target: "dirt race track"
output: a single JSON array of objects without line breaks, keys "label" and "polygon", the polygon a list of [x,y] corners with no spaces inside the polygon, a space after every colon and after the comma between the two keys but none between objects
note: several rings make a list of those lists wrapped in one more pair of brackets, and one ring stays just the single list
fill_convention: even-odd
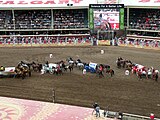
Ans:
[{"label": "dirt race track", "polygon": [[[82,61],[88,62],[92,61],[93,62],[108,64],[113,68],[115,72],[115,76],[111,77],[105,73],[105,78],[99,78],[94,74],[87,73],[89,74],[83,76],[81,71],[76,67],[72,73],[66,72],[61,76],[51,75],[50,74],[40,75],[40,73],[32,72],[32,76],[30,78],[28,77],[24,80],[16,78],[0,78],[0,96],[6,96],[44,101],[52,102],[53,99],[52,94],[52,90],[55,89],[55,102],[83,106],[92,107],[93,102],[98,102],[103,110],[109,105],[109,110],[118,111],[149,116],[149,114],[153,112],[156,117],[160,117],[160,77],[157,83],[150,79],[148,80],[144,79],[140,82],[136,76],[137,75],[124,76],[124,69],[118,69],[115,62],[118,57],[126,58],[136,63],[144,65],[148,67],[152,66],[160,70],[160,51],[156,50],[151,50],[131,48],[121,47],[108,47],[102,46],[100,47],[59,47],[37,48],[0,48],[0,65],[9,66],[16,66],[18,62],[22,60],[33,61],[37,60],[42,63],[47,60],[50,62],[56,62],[62,60],[66,60],[67,57],[70,56],[77,60],[78,56]],[[105,54],[100,54],[101,49],[105,50]],[[52,53],[54,57],[50,59],[48,55]]]}]

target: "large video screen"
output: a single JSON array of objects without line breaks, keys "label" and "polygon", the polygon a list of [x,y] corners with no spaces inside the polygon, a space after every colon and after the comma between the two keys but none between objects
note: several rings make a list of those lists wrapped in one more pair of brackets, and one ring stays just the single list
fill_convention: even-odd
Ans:
[{"label": "large video screen", "polygon": [[95,30],[93,31],[101,30],[105,31],[106,30],[115,30],[124,29],[124,5],[122,4],[90,4],[89,15],[90,16],[89,19],[90,29]]}]

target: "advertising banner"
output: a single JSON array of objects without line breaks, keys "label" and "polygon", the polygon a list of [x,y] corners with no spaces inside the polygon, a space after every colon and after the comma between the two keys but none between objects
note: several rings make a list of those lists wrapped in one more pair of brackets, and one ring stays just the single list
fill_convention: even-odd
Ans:
[{"label": "advertising banner", "polygon": [[111,44],[110,45],[110,40],[98,40],[98,45],[103,45],[101,46],[105,45],[103,46],[107,45],[110,46]]},{"label": "advertising banner", "polygon": [[46,8],[62,7],[68,7],[67,4],[73,4],[73,6],[81,6],[86,7],[84,6],[88,7],[89,5],[89,4],[93,3],[91,4],[96,4],[97,2],[97,0],[1,0],[0,3],[0,8],[26,8],[24,7],[29,8],[27,7],[31,8],[34,7],[34,8],[38,7],[39,8],[48,7]]},{"label": "advertising banner", "polygon": [[119,29],[122,30],[124,29],[124,8],[120,8],[120,16],[119,21],[120,19],[120,25]]},{"label": "advertising banner", "polygon": [[73,6],[84,6],[88,7],[90,3],[91,4],[124,4],[126,6],[160,6],[160,0],[1,0],[0,3],[0,8],[18,8],[37,7],[41,8],[46,7],[50,8],[59,7],[67,7],[67,4],[73,4]]},{"label": "advertising banner", "polygon": [[160,0],[119,0],[119,4],[124,4],[126,6],[160,6]]},{"label": "advertising banner", "polygon": [[92,31],[94,28],[94,22],[93,13],[93,9],[89,9],[89,26]]},{"label": "advertising banner", "polygon": [[118,0],[97,0],[97,4],[118,4]]}]

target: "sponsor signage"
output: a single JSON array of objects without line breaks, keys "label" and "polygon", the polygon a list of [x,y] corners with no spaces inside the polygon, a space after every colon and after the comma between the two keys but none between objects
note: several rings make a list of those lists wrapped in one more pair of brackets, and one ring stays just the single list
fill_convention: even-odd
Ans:
[{"label": "sponsor signage", "polygon": [[120,17],[119,15],[120,19],[119,17],[120,24],[119,29],[122,30],[124,29],[124,8],[120,8]]},{"label": "sponsor signage", "polygon": [[97,63],[94,63],[90,62],[89,65],[90,68],[96,69]]},{"label": "sponsor signage", "polygon": [[124,4],[126,6],[160,6],[160,0],[120,0],[119,3],[120,4]]},{"label": "sponsor signage", "polygon": [[94,20],[93,13],[93,9],[89,9],[89,26],[92,31],[94,28],[94,21],[93,18]]},{"label": "sponsor signage", "polygon": [[57,7],[68,7],[67,4],[73,4],[73,6],[89,6],[90,3],[94,4],[97,3],[97,0],[0,0],[0,8],[20,8],[27,7],[25,8],[30,7],[30,8],[33,7],[37,7],[41,8],[46,7],[50,8]]},{"label": "sponsor signage", "polygon": [[103,45],[101,46],[105,45],[108,45],[109,47],[110,43],[110,40],[98,40],[98,45]]},{"label": "sponsor signage", "polygon": [[97,3],[100,4],[118,4],[118,0],[97,0]]},{"label": "sponsor signage", "polygon": [[73,4],[73,6],[84,6],[88,7],[90,3],[91,4],[113,4],[111,5],[116,4],[124,4],[126,6],[160,6],[160,0],[0,0],[0,8],[20,8],[27,7],[25,8],[30,7],[38,7],[40,8],[47,7],[51,8],[56,7],[70,7],[68,6],[66,5],[68,4]]},{"label": "sponsor signage", "polygon": [[88,8],[89,4],[117,4],[118,2],[118,0],[0,0],[0,8],[16,8],[31,7],[40,7],[38,8],[42,7],[40,8],[47,7],[51,8],[54,7],[68,7],[67,4],[73,4],[73,6],[85,6],[83,7],[87,6]]}]

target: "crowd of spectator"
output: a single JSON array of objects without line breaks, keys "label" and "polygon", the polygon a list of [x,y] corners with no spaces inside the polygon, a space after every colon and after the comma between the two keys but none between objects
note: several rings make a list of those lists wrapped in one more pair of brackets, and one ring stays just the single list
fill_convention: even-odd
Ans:
[{"label": "crowd of spectator", "polygon": [[160,41],[156,40],[142,39],[134,38],[136,39],[131,38],[133,39],[129,38],[119,38],[118,41],[119,46],[120,45],[131,46],[129,45],[133,46],[138,47],[138,46],[142,48],[145,47],[157,48],[160,47]]},{"label": "crowd of spectator", "polygon": [[[5,32],[5,34],[9,36],[11,36],[20,35],[18,36],[22,35],[20,36],[27,35],[36,35],[34,36],[41,35],[47,35],[45,36],[52,35],[73,35],[71,36],[78,35],[85,35],[83,34],[88,35],[90,35],[90,31],[88,30],[58,30],[54,31],[9,31]],[[4,32],[0,32],[0,36],[1,34],[3,37],[4,34]]]},{"label": "crowd of spectator", "polygon": [[14,27],[13,22],[13,18],[12,11],[2,10],[0,12],[0,29],[13,29]]},{"label": "crowd of spectator", "polygon": [[130,28],[134,29],[138,29],[151,30],[160,30],[160,10],[158,9],[131,9],[130,12]]},{"label": "crowd of spectator", "polygon": [[15,28],[18,29],[47,29],[51,28],[51,11],[47,10],[40,10],[42,11],[36,10],[32,11],[28,11],[18,10],[20,11],[15,11]]},{"label": "crowd of spectator", "polygon": [[57,10],[53,10],[53,15],[51,11],[52,10],[13,10],[15,11],[7,10],[1,10],[0,13],[0,29],[40,29],[53,29],[51,28],[58,29],[63,29],[88,28],[88,20],[87,9],[78,10],[72,9],[65,10],[61,9]]},{"label": "crowd of spectator", "polygon": [[57,29],[63,29],[72,28],[70,29],[75,28],[88,28],[88,22],[87,20],[88,18],[86,13],[88,12],[85,10],[68,10],[70,9],[66,10],[60,9],[61,10],[54,11],[54,28]]},{"label": "crowd of spectator", "polygon": [[[63,9],[59,9],[57,10],[53,10],[53,15],[52,14],[51,10],[13,10],[15,11],[7,10],[0,10],[0,29],[13,29],[15,26],[15,29],[52,29],[50,28],[59,29],[63,29],[88,28],[88,15],[87,9]],[[140,9],[136,8],[138,9],[130,9],[129,17],[130,19],[129,20],[130,28],[135,29],[155,30],[160,30],[160,10],[158,9]],[[110,11],[110,9],[106,9],[103,11]],[[117,12],[117,8],[112,10],[116,10]],[[97,10],[100,11],[102,10]]]},{"label": "crowd of spectator", "polygon": [[90,43],[91,41],[91,40],[90,36],[16,36],[12,37],[4,37],[0,38],[0,44],[46,44],[61,43],[83,43],[87,42]]},{"label": "crowd of spectator", "polygon": [[90,31],[88,30],[70,30],[64,31],[65,30],[61,31],[54,31],[54,34],[90,34]]}]

